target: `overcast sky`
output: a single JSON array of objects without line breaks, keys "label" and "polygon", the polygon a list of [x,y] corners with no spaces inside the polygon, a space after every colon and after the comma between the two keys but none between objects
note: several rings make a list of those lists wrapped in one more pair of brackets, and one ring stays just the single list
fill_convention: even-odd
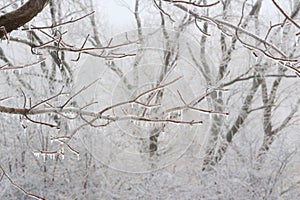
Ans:
[{"label": "overcast sky", "polygon": [[[119,31],[129,26],[132,26],[134,22],[134,16],[132,12],[134,8],[135,0],[105,0],[105,5],[104,14],[106,19],[113,29]],[[98,8],[102,10],[100,11],[103,12],[102,8]]]},{"label": "overcast sky", "polygon": [[[98,7],[98,11],[105,21],[103,25],[108,25],[113,33],[118,33],[126,31],[131,30],[136,27],[134,18],[133,9],[134,11],[135,0],[104,0],[99,2],[97,6]],[[276,9],[274,5],[271,0],[263,0],[264,2],[261,12],[265,17],[266,21],[273,22],[277,21],[278,17],[283,19],[283,16],[278,13],[274,16]],[[281,0],[277,2],[289,13],[293,5],[288,2],[289,1]],[[142,0],[140,4],[146,3]],[[255,2],[249,1],[249,3],[254,3]],[[143,10],[143,6],[139,9]],[[237,12],[241,12],[238,9]]]}]

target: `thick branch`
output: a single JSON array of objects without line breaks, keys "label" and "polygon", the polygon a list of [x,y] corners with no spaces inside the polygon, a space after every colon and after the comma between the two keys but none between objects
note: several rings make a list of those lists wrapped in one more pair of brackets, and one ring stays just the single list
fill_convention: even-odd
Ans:
[{"label": "thick branch", "polygon": [[5,31],[0,31],[0,38],[1,38],[6,35],[4,34],[10,32],[22,26],[34,18],[37,14],[41,12],[49,0],[30,0],[27,2],[19,8],[0,17],[0,27],[6,28],[5,29]]},{"label": "thick branch", "polygon": [[22,108],[14,108],[2,106],[0,106],[0,112],[2,113],[17,114],[25,115],[28,114],[29,110],[30,109]]}]

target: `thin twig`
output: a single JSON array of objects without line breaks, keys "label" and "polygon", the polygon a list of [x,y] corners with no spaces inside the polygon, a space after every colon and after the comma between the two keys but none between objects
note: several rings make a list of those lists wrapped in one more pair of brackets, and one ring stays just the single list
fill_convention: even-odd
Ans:
[{"label": "thin twig", "polygon": [[275,0],[272,0],[272,1],[274,4],[279,10],[286,18],[287,19],[292,23],[299,29],[300,29],[300,25],[295,22],[292,18],[288,16],[285,12],[279,5]]},{"label": "thin twig", "polygon": [[11,177],[7,174],[1,165],[0,164],[0,168],[3,174],[2,177],[5,176],[11,184],[26,195],[26,196],[41,200],[45,200],[46,199],[42,197],[35,194],[31,193],[27,191],[19,185],[13,181]]}]

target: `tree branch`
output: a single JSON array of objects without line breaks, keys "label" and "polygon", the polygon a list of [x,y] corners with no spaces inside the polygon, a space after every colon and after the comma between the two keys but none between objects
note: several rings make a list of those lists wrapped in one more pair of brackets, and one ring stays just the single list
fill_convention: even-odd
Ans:
[{"label": "tree branch", "polygon": [[22,26],[34,18],[37,14],[41,12],[49,0],[29,0],[23,5],[19,8],[11,12],[7,13],[4,15],[0,16],[0,27],[2,27],[5,29],[2,31],[0,31],[0,38],[4,38],[5,34],[10,32]]}]

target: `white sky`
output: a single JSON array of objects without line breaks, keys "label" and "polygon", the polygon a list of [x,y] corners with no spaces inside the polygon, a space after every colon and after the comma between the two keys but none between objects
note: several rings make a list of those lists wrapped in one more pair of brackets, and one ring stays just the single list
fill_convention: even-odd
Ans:
[{"label": "white sky", "polygon": [[[119,30],[125,28],[129,26],[131,27],[134,22],[134,16],[132,12],[133,9],[134,11],[135,0],[105,0],[105,4],[104,15],[107,21],[112,27],[114,29]],[[104,10],[100,8],[102,13],[103,11]]]},{"label": "white sky", "polygon": [[[133,11],[134,11],[135,0],[99,0],[98,7],[98,11],[104,19],[106,23],[106,25],[109,25],[113,32],[114,31],[123,31],[130,30],[135,27],[135,23]],[[276,9],[271,0],[263,0],[264,2],[261,12],[266,17],[268,21],[273,21],[273,20],[277,21],[279,19],[273,19],[279,17],[284,17],[279,15],[277,11],[276,12],[278,16],[274,16],[274,12]],[[281,0],[277,2],[286,10],[290,12],[291,6],[288,2],[284,0]],[[143,0],[139,2],[142,3],[148,0]]]}]

